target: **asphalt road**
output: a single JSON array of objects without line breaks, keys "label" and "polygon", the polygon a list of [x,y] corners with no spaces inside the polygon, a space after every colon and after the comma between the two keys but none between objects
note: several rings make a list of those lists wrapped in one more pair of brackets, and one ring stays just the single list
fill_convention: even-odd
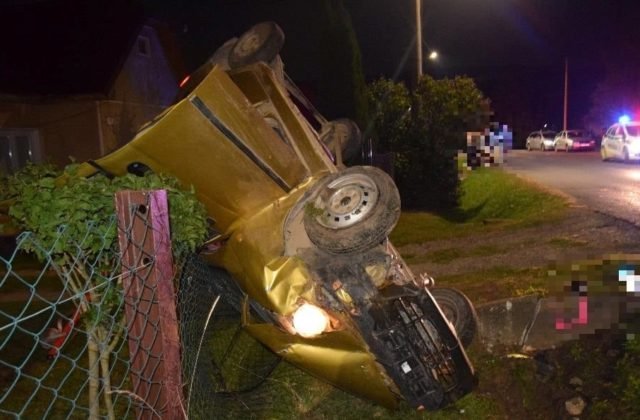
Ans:
[{"label": "asphalt road", "polygon": [[513,150],[508,152],[505,156],[505,169],[521,175],[547,187],[558,190],[575,198],[577,202],[590,208],[631,222],[640,227],[640,163],[604,162],[600,159],[599,152],[566,152]]}]

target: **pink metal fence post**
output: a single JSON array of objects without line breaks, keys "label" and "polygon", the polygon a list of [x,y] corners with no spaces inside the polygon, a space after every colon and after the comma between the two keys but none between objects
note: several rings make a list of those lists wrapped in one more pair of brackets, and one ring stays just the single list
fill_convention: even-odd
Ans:
[{"label": "pink metal fence post", "polygon": [[117,193],[115,198],[119,224],[118,232],[122,263],[124,297],[131,368],[132,392],[146,402],[137,408],[137,418],[185,419],[182,389],[180,347],[173,280],[174,270],[172,259],[167,198],[166,190],[145,192],[135,191],[124,191]]}]

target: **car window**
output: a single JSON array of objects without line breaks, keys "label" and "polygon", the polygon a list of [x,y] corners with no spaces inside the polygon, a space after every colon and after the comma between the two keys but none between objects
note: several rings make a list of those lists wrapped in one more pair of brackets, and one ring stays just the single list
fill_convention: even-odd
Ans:
[{"label": "car window", "polygon": [[570,137],[581,137],[585,134],[582,131],[578,130],[569,130],[571,131],[567,131],[567,136]]},{"label": "car window", "polygon": [[553,137],[551,138],[555,137],[555,133],[552,131],[543,131],[542,134],[545,137]]},{"label": "car window", "polygon": [[615,134],[618,135],[623,135],[624,133],[622,126],[617,126],[616,129]]},{"label": "car window", "polygon": [[628,125],[627,127],[626,125],[626,130],[629,136],[637,137],[640,136],[640,126],[636,125]]}]

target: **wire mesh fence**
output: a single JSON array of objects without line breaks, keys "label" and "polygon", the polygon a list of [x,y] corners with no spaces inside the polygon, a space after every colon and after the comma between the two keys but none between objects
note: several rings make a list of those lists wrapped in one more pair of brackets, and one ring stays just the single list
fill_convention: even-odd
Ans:
[{"label": "wire mesh fence", "polygon": [[[22,250],[30,249],[43,255],[52,255],[51,248],[43,248],[39,240],[32,233],[25,233],[18,238],[16,251],[6,259],[2,258],[4,271],[0,285],[0,414],[20,418],[88,418],[101,400],[121,417],[129,417],[132,406],[129,396],[123,391],[130,389],[128,351],[123,336],[122,301],[117,299],[120,275],[120,268],[117,264],[107,272],[100,262],[113,250],[104,249],[93,259],[88,259],[80,252],[70,257],[66,266],[51,258],[45,258],[42,262]],[[78,239],[67,227],[58,230],[58,241],[68,244],[69,248],[82,249],[88,237]],[[110,383],[106,384],[100,380],[107,377]]]},{"label": "wire mesh fence", "polygon": [[110,226],[89,226],[79,238],[77,229],[59,227],[55,242],[46,248],[32,232],[18,236],[15,250],[0,259],[0,418],[171,418],[252,417],[270,404],[271,392],[264,382],[280,359],[247,335],[242,328],[239,310],[244,298],[234,281],[224,271],[212,268],[193,255],[177,251],[175,262],[171,259],[166,202],[154,194],[131,193],[118,204],[119,213],[111,219]]}]

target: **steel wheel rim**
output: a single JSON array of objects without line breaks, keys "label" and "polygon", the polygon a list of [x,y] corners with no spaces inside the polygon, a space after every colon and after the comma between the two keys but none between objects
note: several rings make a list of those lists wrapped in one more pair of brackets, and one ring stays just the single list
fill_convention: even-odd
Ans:
[{"label": "steel wheel rim", "polygon": [[245,57],[255,52],[259,48],[260,42],[260,37],[256,34],[251,34],[250,36],[244,37],[238,42],[238,47],[235,52],[240,56]]},{"label": "steel wheel rim", "polygon": [[379,191],[374,181],[368,176],[361,174],[348,174],[333,181],[327,186],[321,195],[316,201],[315,206],[323,212],[316,218],[319,224],[327,228],[334,229],[341,229],[349,227],[365,219],[374,209],[379,197]]}]

